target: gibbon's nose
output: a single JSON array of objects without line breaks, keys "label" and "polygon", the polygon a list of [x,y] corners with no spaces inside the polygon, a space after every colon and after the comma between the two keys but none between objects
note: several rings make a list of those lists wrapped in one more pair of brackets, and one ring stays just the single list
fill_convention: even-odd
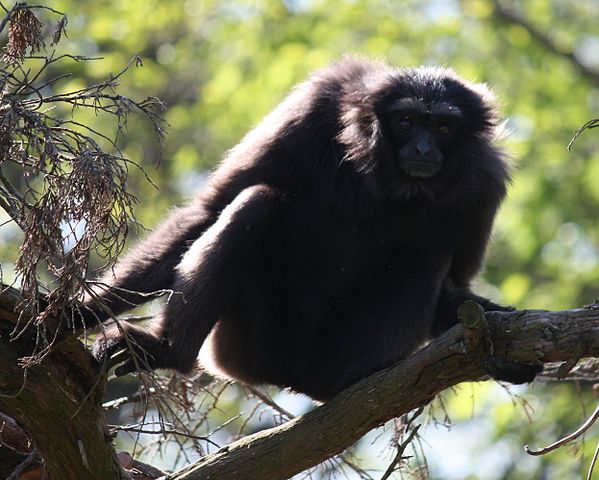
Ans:
[{"label": "gibbon's nose", "polygon": [[416,143],[415,147],[418,152],[422,155],[424,155],[428,153],[431,149],[430,143],[428,139],[426,138],[422,138]]}]

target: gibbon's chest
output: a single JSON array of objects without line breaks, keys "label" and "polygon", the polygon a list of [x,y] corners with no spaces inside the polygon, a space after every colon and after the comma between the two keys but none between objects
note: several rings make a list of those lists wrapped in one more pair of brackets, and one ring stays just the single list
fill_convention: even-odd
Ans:
[{"label": "gibbon's chest", "polygon": [[286,283],[294,295],[301,292],[301,297],[305,307],[312,303],[315,308],[335,304],[336,299],[343,299],[362,284],[371,281],[392,262],[403,259],[419,257],[427,259],[428,264],[432,258],[438,258],[441,264],[451,257],[453,231],[450,224],[443,216],[422,207],[412,208],[396,208],[380,218],[352,222],[298,200],[288,206],[282,242],[284,250],[282,267]]}]

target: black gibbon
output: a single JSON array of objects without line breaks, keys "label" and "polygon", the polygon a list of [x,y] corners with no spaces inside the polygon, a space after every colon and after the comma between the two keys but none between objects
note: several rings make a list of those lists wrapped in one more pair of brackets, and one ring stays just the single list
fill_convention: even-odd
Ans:
[{"label": "black gibbon", "polygon": [[[136,354],[148,368],[170,368],[185,372],[193,368],[201,348],[200,362],[211,371],[249,383],[274,383],[325,401],[349,385],[406,357],[425,341],[456,324],[456,308],[467,299],[477,300],[487,311],[506,309],[472,293],[468,286],[481,267],[496,211],[505,195],[510,170],[495,143],[497,119],[490,93],[482,86],[468,83],[446,68],[392,68],[383,63],[347,57],[295,87],[286,99],[228,153],[190,205],[177,209],[106,276],[96,292],[115,315],[151,299],[150,292],[166,289],[176,292],[150,326],[122,323]],[[498,362],[490,371],[494,377],[518,383],[532,381],[539,367]],[[93,351],[100,361],[127,346],[122,332],[113,325],[99,336]],[[82,319],[87,327],[106,320],[109,314],[89,300]],[[116,372],[122,375],[135,369],[131,356]]]}]

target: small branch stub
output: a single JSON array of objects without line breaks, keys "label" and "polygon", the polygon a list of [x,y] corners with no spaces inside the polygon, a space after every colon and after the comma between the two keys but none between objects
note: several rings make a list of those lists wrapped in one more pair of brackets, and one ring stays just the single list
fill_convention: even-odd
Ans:
[{"label": "small branch stub", "polygon": [[488,324],[485,315],[484,309],[476,302],[471,300],[467,300],[459,306],[457,315],[464,328],[464,345],[468,351],[473,351],[480,343],[487,334],[488,330]]},{"label": "small branch stub", "polygon": [[459,306],[457,316],[466,329],[476,329],[485,328],[488,326],[486,321],[484,309],[476,302],[471,300],[467,300]]},{"label": "small branch stub", "polygon": [[586,349],[586,344],[579,344],[573,352],[572,357],[562,364],[560,366],[557,372],[557,379],[561,381],[565,379],[570,372],[577,364],[581,359]]}]

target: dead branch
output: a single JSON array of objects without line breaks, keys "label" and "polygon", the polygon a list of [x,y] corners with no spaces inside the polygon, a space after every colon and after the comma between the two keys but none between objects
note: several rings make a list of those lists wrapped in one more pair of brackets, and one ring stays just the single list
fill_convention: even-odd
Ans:
[{"label": "dead branch", "polygon": [[[20,279],[27,308],[32,311],[29,322],[16,324],[15,333],[24,332],[31,323],[43,330],[47,318],[68,318],[62,315],[62,308],[88,288],[85,282],[90,252],[95,251],[109,263],[123,247],[131,224],[136,222],[132,210],[136,200],[126,189],[130,167],[139,165],[124,157],[117,144],[127,127],[130,113],[137,113],[149,120],[161,147],[166,125],[161,116],[165,105],[155,97],[133,100],[117,93],[120,79],[132,66],[141,66],[141,59],[136,56],[120,71],[101,82],[71,91],[64,91],[64,81],[69,75],[52,73],[65,62],[94,60],[83,56],[59,54],[52,48],[65,33],[67,18],[64,14],[48,7],[18,2],[10,9],[1,5],[6,15],[0,24],[0,31],[8,25],[8,42],[0,59],[0,206],[23,232],[23,240],[15,266]],[[106,133],[77,121],[77,114],[83,109],[90,109],[98,115],[106,115],[114,120],[114,132]],[[35,16],[38,9],[60,15],[51,38],[45,39],[41,21]],[[41,298],[46,289],[37,281],[40,270],[49,271],[56,279],[55,286],[44,302]],[[30,355],[35,362],[49,351],[48,338],[42,334],[38,350]]]},{"label": "dead branch", "polygon": [[590,130],[599,127],[599,119],[595,118],[587,122],[581,127],[575,131],[573,136],[567,146],[567,150],[570,151],[574,143],[581,134],[586,130]]}]

